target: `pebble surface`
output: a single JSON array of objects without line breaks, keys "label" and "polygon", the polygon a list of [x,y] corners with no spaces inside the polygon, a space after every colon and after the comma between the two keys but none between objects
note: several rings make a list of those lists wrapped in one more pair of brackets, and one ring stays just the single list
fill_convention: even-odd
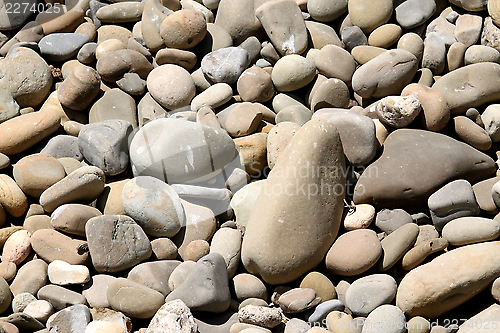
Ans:
[{"label": "pebble surface", "polygon": [[165,0],[123,1],[73,0],[63,4],[37,3],[36,13],[15,11],[17,3],[6,3],[0,10],[0,326],[7,332],[134,333],[483,333],[500,321],[499,205],[500,201],[500,1],[494,0],[376,0]]}]

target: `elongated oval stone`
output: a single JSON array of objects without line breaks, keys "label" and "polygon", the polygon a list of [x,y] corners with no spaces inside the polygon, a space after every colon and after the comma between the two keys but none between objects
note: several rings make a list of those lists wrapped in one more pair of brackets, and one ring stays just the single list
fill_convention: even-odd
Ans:
[{"label": "elongated oval stone", "polygon": [[488,287],[494,279],[500,276],[500,258],[497,254],[500,250],[500,241],[469,245],[458,248],[441,255],[429,263],[418,267],[409,272],[403,279],[399,285],[396,297],[396,305],[406,313],[407,317],[420,316],[428,318],[435,318],[464,303]]},{"label": "elongated oval stone", "polygon": [[322,119],[314,119],[305,124],[293,138],[270,173],[258,197],[249,219],[242,246],[242,261],[248,272],[260,275],[267,283],[280,284],[292,281],[309,271],[320,263],[335,239],[341,221],[345,184],[345,161],[339,133],[334,125]]}]

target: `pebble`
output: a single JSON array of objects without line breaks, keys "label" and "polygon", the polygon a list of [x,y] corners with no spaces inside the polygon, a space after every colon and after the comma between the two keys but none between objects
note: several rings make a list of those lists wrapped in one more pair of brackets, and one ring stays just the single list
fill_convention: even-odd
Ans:
[{"label": "pebble", "polygon": [[457,218],[449,222],[443,227],[442,234],[443,238],[447,239],[451,245],[464,245],[493,240],[497,238],[500,234],[500,224],[495,220],[478,217],[467,216],[458,218]]},{"label": "pebble", "polygon": [[146,79],[149,73],[153,70],[153,66],[149,62],[145,56],[138,52],[133,50],[124,49],[122,50],[110,51],[103,55],[97,62],[96,69],[102,80],[110,82],[115,82],[123,77],[124,73],[137,73],[142,79]]},{"label": "pebble", "polygon": [[245,273],[241,273],[232,278],[232,286],[234,289],[234,293],[238,301],[242,302],[247,299],[252,298],[256,298],[266,300],[268,295],[266,287],[262,281],[258,278],[253,275]]},{"label": "pebble", "polygon": [[367,316],[375,309],[384,304],[390,304],[396,295],[397,285],[394,278],[386,274],[373,274],[358,279],[353,282],[346,291],[346,299],[345,304],[350,310],[354,314],[362,316]]},{"label": "pebble", "polygon": [[143,3],[115,3],[98,9],[95,15],[97,19],[105,23],[114,23],[132,22],[140,20],[144,7]]},{"label": "pebble", "polygon": [[46,326],[48,330],[59,331],[66,331],[78,333],[85,332],[86,326],[90,323],[91,319],[91,315],[89,310],[86,306],[82,305],[72,305],[55,313],[48,318]]},{"label": "pebble", "polygon": [[124,91],[129,94],[135,96],[141,96],[145,93],[146,89],[146,81],[140,78],[140,76],[136,73],[125,73],[122,79],[116,81],[117,86]]},{"label": "pebble", "polygon": [[[434,318],[450,310],[467,301],[490,284],[496,277],[496,272],[498,264],[493,257],[500,243],[496,242],[487,242],[459,247],[439,256],[430,262],[409,272],[399,284],[396,299],[396,304],[407,316],[424,316],[428,318]],[[463,262],[472,263],[464,270]],[[414,289],[415,284],[419,285],[419,289]]]},{"label": "pebble", "polygon": [[348,10],[350,19],[353,25],[359,26],[365,33],[369,33],[379,26],[389,21],[393,11],[393,4],[389,1],[383,1],[377,4],[364,0],[348,1]]},{"label": "pebble", "polygon": [[67,309],[68,306],[77,305],[83,305],[88,312],[86,305],[86,300],[84,296],[74,291],[65,288],[60,286],[50,284],[43,287],[38,291],[37,296],[38,300],[46,300],[52,305],[55,310],[64,310],[72,311]]},{"label": "pebble", "polygon": [[256,325],[262,327],[271,328],[275,327],[281,323],[282,319],[282,313],[279,308],[272,308],[252,305],[248,305],[238,311],[238,318],[242,323],[246,323]]},{"label": "pebble", "polygon": [[22,311],[26,314],[41,322],[46,322],[48,319],[54,312],[52,305],[48,302],[44,300],[37,300],[33,302],[32,302],[26,306],[26,308]]},{"label": "pebble", "polygon": [[201,42],[205,36],[207,31],[207,24],[204,17],[199,13],[192,9],[182,9],[173,13],[165,18],[161,24],[160,29],[160,34],[165,44],[168,48],[183,49],[191,49]]},{"label": "pebble", "polygon": [[52,212],[58,207],[66,203],[82,201],[91,201],[96,199],[103,191],[105,182],[105,176],[102,170],[93,166],[86,166],[75,170],[64,178],[47,189],[40,195],[40,203],[46,212]]},{"label": "pebble", "polygon": [[121,215],[104,215],[95,217],[87,221],[85,228],[88,247],[94,268],[100,273],[121,271],[134,266],[139,263],[149,258],[152,254],[151,245],[143,229],[130,217]]},{"label": "pebble", "polygon": [[112,276],[103,274],[97,274],[92,276],[88,282],[83,286],[82,294],[86,298],[89,305],[95,308],[109,308],[109,303],[107,297],[107,289],[110,283],[116,278]]},{"label": "pebble", "polygon": [[107,292],[107,297],[111,308],[122,313],[126,316],[134,318],[152,318],[155,314],[165,302],[162,294],[155,290],[149,288],[138,283],[122,278],[117,278],[108,285]]},{"label": "pebble", "polygon": [[331,311],[326,318],[326,326],[330,332],[337,333],[361,333],[361,327],[358,327],[357,323],[353,320],[351,316],[341,311]]},{"label": "pebble", "polygon": [[337,300],[329,300],[318,305],[313,309],[309,310],[305,317],[308,323],[312,324],[317,323],[323,323],[329,313],[333,311],[341,311],[344,309],[344,305],[341,301]]},{"label": "pebble", "polygon": [[333,274],[347,276],[351,276],[360,274],[371,268],[378,260],[382,254],[382,247],[378,238],[375,232],[371,230],[362,229],[350,231],[338,237],[328,252],[325,261],[327,270]]},{"label": "pebble", "polygon": [[310,83],[316,75],[316,67],[311,61],[299,55],[292,54],[282,57],[274,66],[271,75],[274,86],[277,91],[284,92],[292,91],[303,87]]},{"label": "pebble", "polygon": [[408,223],[413,223],[412,216],[405,211],[401,209],[395,209],[391,210],[387,209],[382,209],[377,213],[376,218],[375,224],[380,230],[384,232],[388,235],[402,226]]},{"label": "pebble", "polygon": [[136,266],[128,273],[127,279],[141,284],[154,290],[157,290],[165,296],[169,294],[172,291],[168,285],[168,281],[174,270],[179,266],[181,262],[174,260],[164,260],[160,261],[143,263]]},{"label": "pebble", "polygon": [[170,330],[189,333],[194,333],[198,332],[198,327],[190,310],[182,300],[174,300],[164,304],[154,315],[147,329],[148,332],[154,333],[158,333]]},{"label": "pebble", "polygon": [[58,207],[52,214],[50,218],[50,224],[56,229],[64,232],[81,236],[85,236],[85,225],[88,220],[94,217],[103,215],[98,209],[86,205],[78,204],[66,204]]},{"label": "pebble", "polygon": [[434,1],[423,1],[407,0],[396,6],[395,10],[396,16],[396,20],[402,28],[407,29],[411,29],[419,26],[425,22],[435,13],[437,5]]},{"label": "pebble", "polygon": [[237,84],[237,91],[244,102],[267,102],[275,95],[275,91],[271,76],[268,72],[261,68],[256,66],[253,66],[245,70],[238,79]]},{"label": "pebble", "polygon": [[134,98],[118,88],[114,88],[106,91],[104,94],[92,107],[89,114],[89,123],[96,123],[108,120],[123,120],[131,124],[133,128],[137,128],[137,111]]},{"label": "pebble", "polygon": [[231,86],[226,83],[216,83],[205,90],[194,98],[191,102],[191,111],[199,111],[203,107],[207,106],[214,109],[223,105],[227,103],[231,99],[233,92]]},{"label": "pebble", "polygon": [[321,303],[334,299],[337,295],[335,288],[333,284],[324,274],[314,271],[312,271],[305,276],[302,280],[299,287],[302,288],[308,288],[312,289],[316,292],[317,296],[321,298]]},{"label": "pebble", "polygon": [[428,205],[431,215],[432,220],[437,229],[441,230],[447,223],[457,218],[466,216],[479,215],[480,209],[475,197],[473,189],[471,185],[468,181],[462,179],[451,182],[447,184],[430,196],[428,200]]},{"label": "pebble", "polygon": [[193,268],[196,263],[193,261],[184,261],[175,268],[174,269],[170,275],[168,280],[168,284],[170,291],[174,290],[182,284]]},{"label": "pebble", "polygon": [[408,95],[403,97],[399,96],[389,96],[384,98],[377,103],[376,108],[376,112],[380,121],[384,124],[396,128],[401,128],[406,127],[413,122],[413,121],[421,111],[421,107],[419,99],[414,95]]},{"label": "pebble", "polygon": [[74,265],[85,264],[88,259],[88,252],[84,251],[87,242],[80,240],[71,238],[53,229],[40,229],[35,231],[31,237],[31,244],[32,248],[39,257],[50,263],[55,260],[62,260]]},{"label": "pebble", "polygon": [[126,333],[127,331],[126,329],[116,324],[110,322],[104,321],[97,321],[93,320],[95,321],[90,322],[85,329],[85,333],[97,333],[101,332],[120,333]]},{"label": "pebble", "polygon": [[221,255],[225,260],[229,278],[232,278],[235,274],[240,262],[241,256],[241,252],[242,234],[240,230],[228,228],[221,228],[216,231],[212,238],[210,245],[210,253],[217,253]]},{"label": "pebble", "polygon": [[248,66],[250,61],[248,52],[245,49],[236,47],[225,47],[211,52],[204,56],[201,61],[201,69],[203,73],[210,82],[217,83],[226,83],[231,84],[236,83],[239,77]]},{"label": "pebble", "polygon": [[28,256],[31,251],[31,247],[30,234],[25,230],[19,230],[14,233],[8,238],[3,247],[2,256],[2,262],[12,262],[17,265],[21,264]]},{"label": "pebble", "polygon": [[9,282],[13,280],[17,273],[17,265],[12,262],[7,262],[9,261],[0,263],[0,277],[4,278],[5,280]]},{"label": "pebble", "polygon": [[48,269],[48,276],[51,283],[59,285],[84,284],[90,280],[90,275],[89,270],[86,266],[82,265],[71,265],[64,261],[60,260],[54,260],[49,264]]},{"label": "pebble", "polygon": [[37,299],[36,297],[30,293],[26,292],[23,293],[17,294],[12,300],[12,308],[13,312],[23,312],[26,307],[31,303],[38,300]]},{"label": "pebble", "polygon": [[395,265],[398,260],[402,258],[405,253],[414,245],[419,233],[419,227],[414,223],[408,223],[403,225],[387,236],[381,241],[382,248],[383,250],[381,258],[377,263],[377,269],[380,271],[386,271]]},{"label": "pebble", "polygon": [[263,119],[263,115],[261,111],[250,103],[246,102],[235,106],[230,112],[226,119],[225,126],[226,131],[233,137],[239,137],[246,136],[256,131],[258,126]]},{"label": "pebble", "polygon": [[41,53],[47,60],[54,61],[64,61],[73,57],[77,54],[79,50],[85,43],[89,42],[90,37],[86,34],[74,33],[53,33],[42,38],[38,43]]},{"label": "pebble", "polygon": [[362,333],[404,333],[406,330],[406,321],[405,314],[397,306],[391,305],[386,304],[379,307],[369,314],[363,326]]},{"label": "pebble", "polygon": [[315,58],[314,63],[319,72],[329,78],[336,78],[343,81],[347,86],[351,86],[351,81],[356,68],[356,64],[352,55],[342,48],[336,45],[326,45],[318,52],[318,56]]},{"label": "pebble", "polygon": [[448,239],[439,238],[435,238],[424,241],[417,245],[416,245],[409,251],[405,254],[402,260],[402,268],[406,270],[410,270],[417,266],[421,263],[430,255],[437,252],[445,249],[449,244]]},{"label": "pebble", "polygon": [[47,283],[48,279],[47,272],[48,264],[44,260],[36,259],[28,262],[19,269],[15,277],[10,286],[10,290],[14,296],[26,292],[35,295],[41,287],[42,287]]}]

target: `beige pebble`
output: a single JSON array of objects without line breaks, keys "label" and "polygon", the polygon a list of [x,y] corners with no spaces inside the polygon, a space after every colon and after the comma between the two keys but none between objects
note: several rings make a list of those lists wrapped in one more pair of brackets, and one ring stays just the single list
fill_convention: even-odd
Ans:
[{"label": "beige pebble", "polygon": [[368,204],[357,204],[352,211],[350,209],[344,219],[343,224],[345,229],[348,230],[366,229],[372,222],[374,218],[376,213],[375,209],[372,205]]},{"label": "beige pebble", "polygon": [[28,203],[27,198],[15,181],[9,176],[4,174],[0,174],[0,205],[11,215],[15,217],[19,217],[23,215],[28,209]]},{"label": "beige pebble", "polygon": [[245,168],[246,172],[251,175],[256,175],[260,174],[267,164],[267,138],[268,134],[264,133],[258,133],[250,135],[243,137],[234,139],[235,144],[239,149],[240,155],[240,159]]},{"label": "beige pebble", "polygon": [[373,46],[365,45],[360,45],[355,47],[351,50],[351,54],[354,59],[358,64],[362,65],[373,59],[386,51],[385,49]]},{"label": "beige pebble", "polygon": [[162,49],[158,51],[155,57],[155,60],[158,65],[169,64],[175,64],[185,68],[185,69],[189,71],[195,67],[197,62],[197,58],[196,54],[190,51],[182,50],[171,48],[165,48],[167,49]]},{"label": "beige pebble", "polygon": [[97,320],[99,321],[93,321],[87,325],[85,329],[85,333],[127,333],[127,329],[115,323],[109,321],[101,320],[103,321]]},{"label": "beige pebble", "polygon": [[397,44],[397,49],[402,49],[408,51],[416,56],[419,61],[420,61],[423,55],[424,45],[422,38],[417,34],[415,33],[407,33],[403,35],[402,35]]},{"label": "beige pebble", "polygon": [[249,102],[245,102],[238,105],[232,109],[227,118],[225,123],[225,127],[227,131],[231,136],[236,137],[240,137],[248,135],[255,132],[263,117],[262,113],[259,109],[255,107]]},{"label": "beige pebble", "polygon": [[60,260],[53,260],[48,266],[48,276],[51,283],[59,285],[83,284],[89,281],[90,279],[89,269],[83,265],[72,265],[64,261]]},{"label": "beige pebble", "polygon": [[207,31],[207,23],[202,15],[196,11],[191,9],[182,9],[171,14],[164,19],[160,28],[160,34],[165,43],[166,46],[170,48],[183,49],[188,49],[192,48],[201,42],[205,36]]},{"label": "beige pebble", "polygon": [[388,48],[398,42],[398,41],[402,34],[402,30],[400,26],[396,24],[384,24],[371,32],[368,38],[368,44],[372,46],[384,48]]},{"label": "beige pebble", "polygon": [[23,311],[26,314],[41,322],[46,322],[50,316],[54,313],[54,309],[51,304],[48,301],[44,300],[36,300],[36,301],[29,303]]},{"label": "beige pebble", "polygon": [[15,276],[17,272],[17,265],[10,261],[0,262],[0,277],[4,278],[7,281],[11,281]]},{"label": "beige pebble", "polygon": [[2,253],[2,261],[9,261],[14,263],[18,265],[27,258],[31,250],[31,246],[30,235],[27,230],[20,230],[11,235],[7,240],[4,245]]},{"label": "beige pebble", "polygon": [[100,43],[97,47],[95,52],[95,56],[97,60],[99,59],[105,54],[109,52],[121,50],[127,48],[127,44],[120,40],[115,38],[111,38],[113,39],[108,39]]},{"label": "beige pebble", "polygon": [[250,102],[264,102],[268,101],[273,97],[275,92],[271,77],[271,75],[261,68],[256,66],[250,68],[245,70],[240,76],[237,82],[237,90],[243,101]]},{"label": "beige pebble", "polygon": [[208,242],[204,240],[194,240],[188,244],[185,250],[183,259],[186,260],[195,261],[195,262],[206,255],[209,254],[210,250],[210,246]]}]

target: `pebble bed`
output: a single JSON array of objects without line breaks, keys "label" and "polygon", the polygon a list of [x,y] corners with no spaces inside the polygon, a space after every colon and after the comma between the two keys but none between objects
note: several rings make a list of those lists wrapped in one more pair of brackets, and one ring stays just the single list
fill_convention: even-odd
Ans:
[{"label": "pebble bed", "polygon": [[500,0],[105,0],[68,0],[63,4],[32,0],[0,1],[0,332],[102,333],[500,333],[500,178],[499,174],[500,104]]}]

